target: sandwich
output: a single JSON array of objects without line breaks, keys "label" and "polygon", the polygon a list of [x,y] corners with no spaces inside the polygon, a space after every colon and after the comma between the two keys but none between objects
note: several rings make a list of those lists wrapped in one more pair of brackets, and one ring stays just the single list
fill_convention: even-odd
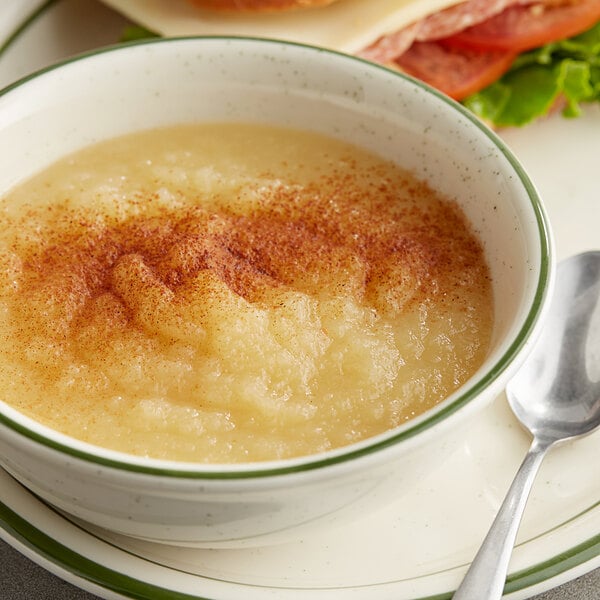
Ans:
[{"label": "sandwich", "polygon": [[582,103],[600,101],[600,0],[104,0],[111,6],[157,35],[245,35],[281,39],[320,46],[355,55],[400,71],[424,81],[467,107],[495,127],[521,126],[559,108],[566,117],[579,115]]},{"label": "sandwich", "polygon": [[216,10],[222,10],[236,12],[244,11],[261,12],[270,12],[320,6],[330,4],[336,0],[189,0],[194,4],[202,8],[206,8]]}]

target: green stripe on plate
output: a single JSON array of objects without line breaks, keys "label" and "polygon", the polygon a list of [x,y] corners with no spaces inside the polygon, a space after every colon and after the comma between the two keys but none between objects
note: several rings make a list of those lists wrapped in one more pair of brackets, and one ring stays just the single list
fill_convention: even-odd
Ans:
[{"label": "green stripe on plate", "polygon": [[69,572],[79,578],[97,585],[104,589],[121,594],[133,600],[211,600],[206,598],[184,594],[149,584],[109,568],[103,566],[85,557],[57,541],[26,521],[6,505],[0,501],[0,525],[13,539],[27,547],[38,556]]},{"label": "green stripe on plate", "polygon": [[[35,555],[84,581],[94,584],[105,590],[120,594],[132,600],[217,600],[203,596],[191,595],[151,584],[99,564],[66,546],[25,520],[4,503],[0,501],[0,527],[6,531],[13,540],[28,548]],[[599,534],[547,560],[510,575],[504,590],[507,594],[523,590],[562,574],[595,558],[600,555],[600,534]],[[86,535],[93,537],[99,543],[114,547],[117,551],[129,554],[142,561],[148,561],[144,557],[129,552],[105,541],[77,525],[67,521],[71,525],[77,527]],[[417,598],[412,600],[450,600],[453,592],[444,593]],[[43,505],[43,509],[54,512],[59,518],[65,519],[51,507],[37,500]],[[597,503],[570,521],[574,520],[600,505]],[[227,584],[245,586],[236,582],[212,579]],[[285,588],[272,587],[268,589],[285,591]],[[376,587],[378,583],[364,586],[364,588]],[[170,567],[156,563],[158,567],[170,569]],[[257,589],[253,584],[247,587]],[[384,582],[388,585],[395,582]],[[24,488],[24,493],[30,493]]]},{"label": "green stripe on plate", "polygon": [[0,57],[20,36],[31,25],[52,5],[58,2],[58,0],[48,0],[42,4],[31,12],[31,14],[23,20],[5,40],[0,46]]}]

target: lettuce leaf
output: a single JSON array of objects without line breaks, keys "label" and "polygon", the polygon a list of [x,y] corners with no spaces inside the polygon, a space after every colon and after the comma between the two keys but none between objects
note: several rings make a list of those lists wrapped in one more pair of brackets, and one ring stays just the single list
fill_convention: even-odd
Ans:
[{"label": "lettuce leaf", "polygon": [[569,39],[549,44],[521,55],[515,60],[510,70],[499,80],[483,90],[468,97],[462,102],[472,111],[483,119],[499,127],[510,126],[522,126],[548,113],[556,104],[559,99],[564,100],[563,116],[568,117],[575,117],[581,114],[581,103],[600,101],[600,22],[584,33]]},{"label": "lettuce leaf", "polygon": [[142,26],[136,25],[128,25],[124,30],[121,36],[120,41],[125,42],[135,41],[145,39],[160,37],[159,35],[152,31]]}]

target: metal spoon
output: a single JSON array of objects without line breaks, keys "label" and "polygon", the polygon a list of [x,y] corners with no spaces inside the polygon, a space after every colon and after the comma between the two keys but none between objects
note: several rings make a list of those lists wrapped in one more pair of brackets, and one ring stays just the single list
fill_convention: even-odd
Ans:
[{"label": "metal spoon", "polygon": [[533,435],[533,442],[484,541],[461,584],[453,596],[453,600],[494,600],[502,597],[510,557],[526,502],[537,471],[548,450],[557,443],[590,433],[600,425],[600,251],[577,255],[560,263],[558,267],[555,293],[550,302],[549,313],[541,335],[521,369],[510,382],[506,390],[510,406],[519,420]]}]

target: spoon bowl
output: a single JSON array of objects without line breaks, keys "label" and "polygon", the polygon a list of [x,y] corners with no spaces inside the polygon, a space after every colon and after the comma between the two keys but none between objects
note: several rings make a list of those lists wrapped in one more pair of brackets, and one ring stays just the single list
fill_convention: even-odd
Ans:
[{"label": "spoon bowl", "polygon": [[551,301],[547,322],[534,349],[521,369],[509,383],[506,391],[511,408],[522,424],[536,436],[560,441],[588,433],[598,426],[600,418],[600,355],[593,350],[600,348],[600,252],[588,252],[560,262],[557,272],[557,285]]},{"label": "spoon bowl", "polygon": [[454,600],[493,600],[501,598],[509,562],[522,514],[537,471],[548,450],[556,444],[588,434],[600,426],[600,251],[582,253],[558,264],[555,293],[550,302],[546,323],[535,345],[519,371],[510,381],[506,390],[509,404],[522,425],[533,434],[532,444],[483,543],[463,581],[453,596]]}]

